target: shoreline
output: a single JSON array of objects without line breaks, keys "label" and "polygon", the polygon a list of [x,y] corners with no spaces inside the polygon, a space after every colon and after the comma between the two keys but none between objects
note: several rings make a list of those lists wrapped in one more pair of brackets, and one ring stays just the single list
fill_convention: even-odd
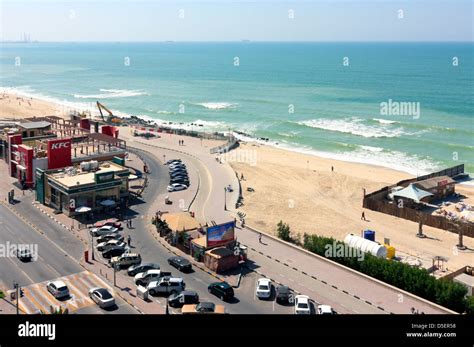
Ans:
[{"label": "shoreline", "polygon": [[[20,121],[27,117],[53,115],[64,117],[66,113],[75,112],[83,112],[90,113],[93,118],[99,118],[99,111],[95,109],[92,110],[82,102],[72,102],[56,100],[50,97],[34,95],[34,93],[24,92],[16,88],[6,87],[0,87],[0,121]],[[408,168],[395,168],[388,165],[378,164],[370,161],[350,160],[350,158],[341,158],[341,153],[323,152],[313,149],[309,149],[293,147],[274,140],[261,138],[252,136],[241,131],[230,131],[241,143],[246,143],[264,146],[287,152],[308,156],[308,158],[316,158],[351,164],[362,165],[374,168],[387,170],[406,175],[406,178],[429,173],[429,171],[422,170],[415,174]],[[117,116],[129,119],[133,119],[139,123],[138,125],[146,127],[155,125],[178,130],[214,132],[219,133],[228,133],[228,131],[216,131],[208,130],[197,123],[190,123],[171,121],[156,119],[146,115],[126,115],[122,112],[116,110],[112,110]],[[464,186],[474,187],[474,180],[472,177],[470,181],[459,183]],[[4,99],[5,96],[15,102],[7,104]],[[21,104],[15,104],[21,100]],[[82,104],[82,107],[75,107]]]}]

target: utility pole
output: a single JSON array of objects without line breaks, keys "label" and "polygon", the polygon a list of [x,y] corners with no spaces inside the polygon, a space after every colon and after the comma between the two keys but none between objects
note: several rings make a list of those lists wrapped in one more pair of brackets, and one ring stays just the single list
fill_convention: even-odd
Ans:
[{"label": "utility pole", "polygon": [[227,210],[226,203],[226,199],[227,187],[224,187],[224,191],[225,195],[224,193],[225,198],[224,203],[224,210],[226,211]]}]

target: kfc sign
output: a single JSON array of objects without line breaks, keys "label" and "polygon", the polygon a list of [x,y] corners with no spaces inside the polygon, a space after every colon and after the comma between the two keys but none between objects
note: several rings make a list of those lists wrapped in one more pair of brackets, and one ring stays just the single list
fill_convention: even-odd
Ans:
[{"label": "kfc sign", "polygon": [[71,158],[71,138],[66,139],[52,140],[48,141],[48,169],[53,169],[66,167],[72,165]]}]

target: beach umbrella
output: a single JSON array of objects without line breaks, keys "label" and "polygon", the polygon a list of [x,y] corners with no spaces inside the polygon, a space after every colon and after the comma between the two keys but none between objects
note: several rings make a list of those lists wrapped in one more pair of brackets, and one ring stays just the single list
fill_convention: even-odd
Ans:
[{"label": "beach umbrella", "polygon": [[86,213],[91,211],[91,208],[86,206],[82,206],[75,209],[76,214],[77,213]]},{"label": "beach umbrella", "polygon": [[99,203],[103,206],[108,207],[113,206],[117,203],[113,200],[109,199],[102,201]]}]

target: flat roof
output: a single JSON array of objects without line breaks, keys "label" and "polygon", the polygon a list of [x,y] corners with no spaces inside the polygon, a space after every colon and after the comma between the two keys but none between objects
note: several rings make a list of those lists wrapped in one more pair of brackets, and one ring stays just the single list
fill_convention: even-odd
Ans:
[{"label": "flat roof", "polygon": [[48,177],[60,184],[68,188],[76,186],[83,185],[95,184],[95,174],[114,173],[123,171],[129,169],[119,165],[112,162],[106,162],[101,165],[97,171],[83,172],[79,170],[76,175],[69,175],[64,171],[48,174]]},{"label": "flat roof", "polygon": [[461,273],[461,274],[455,277],[454,279],[457,281],[467,285],[470,287],[474,288],[474,276],[469,275],[465,273]]},{"label": "flat roof", "polygon": [[45,121],[34,121],[32,122],[26,122],[18,124],[19,127],[26,129],[36,129],[45,128],[52,125],[50,124],[52,123]]}]

